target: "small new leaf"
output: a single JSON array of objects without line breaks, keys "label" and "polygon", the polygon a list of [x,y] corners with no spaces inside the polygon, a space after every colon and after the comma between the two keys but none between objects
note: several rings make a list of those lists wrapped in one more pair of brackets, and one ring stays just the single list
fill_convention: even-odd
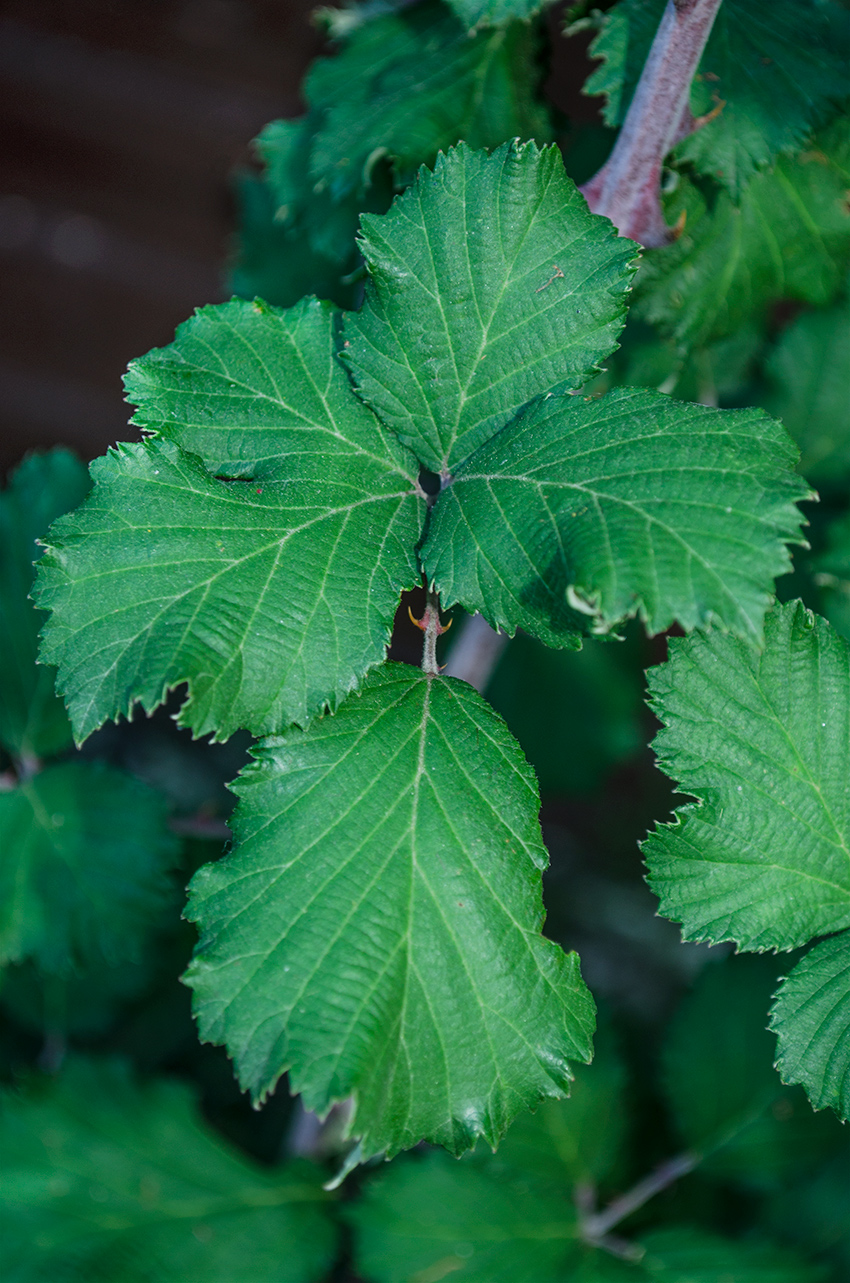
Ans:
[{"label": "small new leaf", "polygon": [[147,936],[174,898],[169,873],[178,855],[177,841],[167,830],[164,800],[146,785],[118,770],[99,763],[74,761],[45,769],[8,792],[0,792],[0,963],[33,959],[46,971],[53,972],[139,959]]},{"label": "small new leaf", "polygon": [[542,938],[541,869],[547,864],[537,819],[538,799],[530,769],[500,719],[469,686],[449,679],[430,678],[404,665],[390,664],[372,674],[335,715],[265,742],[235,788],[241,799],[233,820],[235,850],[218,864],[205,866],[192,880],[188,912],[203,934],[188,975],[203,1038],[227,1044],[242,1084],[261,1100],[286,1070],[308,1108],[324,1113],[335,1100],[354,1097],[350,1133],[361,1138],[363,1156],[400,1150],[428,1138],[459,1154],[482,1136],[495,1145],[516,1113],[545,1097],[567,1092],[570,1060],[589,1060],[594,1005],[579,975],[578,960]]},{"label": "small new leaf", "polygon": [[0,664],[0,744],[17,757],[45,757],[61,751],[72,741],[71,729],[62,703],[54,693],[55,670],[46,666],[37,666],[38,635],[43,619],[28,600],[34,574],[33,563],[42,551],[37,542],[56,518],[82,501],[90,486],[87,468],[67,450],[56,450],[48,454],[28,456],[11,475],[7,488],[0,496],[0,636],[2,640],[2,660]]},{"label": "small new leaf", "polygon": [[759,641],[773,578],[791,568],[785,541],[800,541],[801,518],[794,501],[807,497],[807,488],[792,471],[797,452],[782,426],[759,410],[718,410],[674,401],[658,392],[617,388],[601,398],[547,397],[536,403],[468,459],[438,500],[421,558],[446,607],[457,601],[512,634],[519,627],[553,646],[574,645],[578,630],[604,632],[637,613],[653,634],[677,621],[687,629],[714,619],[743,636]]},{"label": "small new leaf", "polygon": [[850,935],[844,933],[816,944],[784,980],[776,996],[771,1015],[771,1027],[778,1035],[777,1067],[785,1081],[803,1084],[815,1108],[831,1107],[846,1121],[850,1116]]},{"label": "small new leaf", "polygon": [[766,617],[763,650],[717,631],[670,641],[670,661],[649,671],[651,705],[665,726],[654,742],[661,768],[698,801],[679,808],[672,823],[659,826],[643,843],[651,887],[661,899],[660,912],[682,923],[688,939],[707,941],[734,940],[742,949],[792,949],[817,936],[850,927],[850,820],[847,809],[847,780],[850,769],[850,646],[828,624],[796,602],[773,608]]},{"label": "small new leaf", "polygon": [[364,217],[362,247],[371,275],[363,310],[346,318],[347,356],[362,396],[429,469],[447,476],[480,444],[500,429],[535,395],[579,387],[613,349],[624,319],[636,245],[617,237],[609,221],[593,215],[565,172],[558,150],[513,142],[489,156],[462,145],[439,157],[433,174],[425,170],[384,217]]},{"label": "small new leaf", "polygon": [[552,134],[547,112],[535,91],[542,72],[537,60],[538,31],[525,21],[474,34],[469,31],[477,20],[458,20],[444,4],[430,0],[358,25],[337,56],[316,60],[307,79],[306,94],[318,117],[309,163],[312,182],[338,199],[371,191],[377,160],[390,159],[397,188],[408,185],[421,163],[432,165],[438,153],[463,139],[471,148],[493,148],[514,137],[546,143]]},{"label": "small new leaf", "polygon": [[260,1168],[230,1150],[200,1119],[190,1092],[177,1083],[157,1081],[138,1087],[121,1063],[74,1060],[52,1081],[31,1083],[28,1090],[3,1101],[0,1141],[4,1160],[4,1178],[0,1198],[0,1221],[5,1277],[27,1283],[155,1280],[159,1283],[320,1283],[334,1261],[337,1235],[328,1217],[318,1171],[302,1161],[274,1169]]},{"label": "small new leaf", "polygon": [[[78,741],[137,702],[150,712],[170,689],[185,682],[189,693],[178,720],[196,733],[225,738],[242,726],[259,734],[307,719],[326,704],[335,704],[384,655],[400,590],[418,581],[415,550],[424,513],[409,458],[359,402],[334,354],[333,310],[312,301],[284,313],[236,300],[222,307],[206,309],[181,328],[176,344],[137,363],[128,380],[143,426],[173,439],[122,446],[94,464],[95,489],[84,507],[52,528],[53,547],[40,564],[39,603],[54,612],[45,629],[43,658],[56,664]],[[200,465],[198,453],[210,469],[238,479],[222,480]]]}]

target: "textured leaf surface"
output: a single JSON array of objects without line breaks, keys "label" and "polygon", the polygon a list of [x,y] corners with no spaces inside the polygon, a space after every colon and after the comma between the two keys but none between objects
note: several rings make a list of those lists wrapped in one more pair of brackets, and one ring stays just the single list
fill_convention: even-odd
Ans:
[{"label": "textured leaf surface", "polygon": [[[761,0],[724,0],[716,17],[691,90],[690,103],[693,116],[700,117],[722,106],[717,117],[683,140],[675,150],[676,157],[718,180],[738,197],[755,171],[769,164],[778,154],[798,149],[833,106],[847,95],[848,26],[845,13],[836,5],[815,0],[780,0],[767,10]],[[665,0],[625,0],[606,13],[591,52],[605,61],[585,83],[584,93],[607,95],[604,117],[610,126],[622,124],[664,8]]]},{"label": "textured leaf surface", "polygon": [[814,1114],[800,1089],[784,1086],[774,1068],[775,1040],[766,1028],[768,1007],[782,969],[782,961],[772,957],[733,957],[705,968],[692,993],[685,998],[670,1025],[662,1052],[663,1083],[676,1125],[685,1146],[705,1157],[700,1169],[707,1176],[765,1192],[816,1166],[843,1145],[842,1129],[832,1117]]},{"label": "textured leaf surface", "polygon": [[167,831],[164,801],[147,786],[118,770],[101,764],[76,761],[48,768],[0,796],[0,962],[34,957],[45,970],[61,970],[79,963],[113,962],[138,956],[144,937],[173,897],[168,872],[178,856],[176,839]]},{"label": "textured leaf surface", "polygon": [[785,1081],[803,1084],[815,1108],[832,1107],[845,1121],[850,1115],[850,935],[843,933],[815,945],[782,982],[771,1013],[771,1026],[779,1036],[777,1066]]},{"label": "textured leaf surface", "polygon": [[687,629],[714,618],[738,633],[758,640],[773,578],[791,566],[783,540],[799,539],[800,516],[793,503],[807,491],[791,470],[797,454],[783,427],[757,410],[720,411],[673,401],[664,394],[617,388],[602,398],[548,397],[535,404],[467,460],[438,500],[421,558],[446,607],[459,600],[468,611],[481,611],[494,627],[522,628],[550,645],[571,645],[578,628],[602,632],[638,613],[653,634],[677,620]]},{"label": "textured leaf surface", "polygon": [[362,395],[429,469],[447,474],[537,394],[579,387],[613,348],[622,324],[636,246],[615,236],[610,222],[589,213],[584,201],[566,175],[557,149],[509,143],[489,157],[462,146],[439,158],[433,175],[425,170],[384,217],[364,217],[362,247],[371,275],[362,311],[346,319],[347,354]]},{"label": "textured leaf surface", "polygon": [[203,933],[189,976],[203,1038],[228,1045],[242,1084],[262,1099],[286,1069],[308,1108],[325,1111],[333,1100],[355,1096],[351,1133],[362,1138],[364,1155],[406,1148],[427,1137],[459,1153],[482,1135],[495,1144],[515,1114],[545,1096],[565,1093],[570,1077],[567,1059],[589,1059],[594,1006],[579,976],[577,959],[541,938],[540,870],[547,864],[537,818],[537,793],[530,770],[500,719],[469,686],[447,679],[429,679],[413,668],[392,664],[375,672],[333,717],[265,742],[236,787],[241,800],[233,820],[235,851],[222,862],[204,867],[192,881],[189,913]]},{"label": "textured leaf surface", "polygon": [[407,1283],[419,1273],[457,1272],[462,1279],[484,1283],[504,1280],[561,1283],[565,1263],[579,1264],[584,1253],[575,1246],[575,1213],[571,1195],[577,1182],[603,1183],[620,1159],[626,1127],[624,1066],[606,1038],[589,1067],[578,1067],[569,1100],[544,1102],[534,1114],[525,1113],[516,1120],[494,1156],[481,1148],[458,1164],[444,1154],[432,1151],[423,1160],[401,1159],[366,1185],[365,1194],[350,1210],[355,1229],[355,1259],[360,1274],[379,1283]]},{"label": "textured leaf surface", "polygon": [[383,658],[400,590],[418,579],[414,551],[424,511],[404,455],[357,400],[333,354],[332,312],[314,302],[281,314],[236,300],[222,308],[205,309],[182,329],[175,348],[153,353],[135,368],[128,382],[141,405],[138,420],[203,457],[210,468],[241,480],[219,480],[169,440],[120,447],[92,466],[97,485],[85,507],[53,528],[54,549],[41,562],[39,603],[55,612],[45,631],[44,657],[57,665],[78,740],[138,701],[148,712],[162,702],[166,690],[187,681],[190,694],[180,713],[180,724],[224,738],[241,726],[260,734],[302,720],[347,693],[366,670]]},{"label": "textured leaf surface", "polygon": [[783,334],[768,362],[768,376],[771,383],[766,402],[769,409],[781,418],[801,448],[800,472],[818,486],[845,487],[850,473],[850,304],[844,301],[834,308],[803,314]]},{"label": "textured leaf surface", "polygon": [[[463,139],[471,148],[493,148],[514,137],[546,143],[552,135],[548,115],[536,92],[542,69],[537,61],[537,29],[522,21],[474,35],[469,32],[479,19],[462,13],[460,22],[445,4],[430,0],[368,21],[356,28],[338,55],[314,62],[306,84],[307,99],[320,116],[309,162],[311,178],[321,189],[327,186],[336,198],[370,190],[377,159],[389,156],[398,188],[408,185],[420,164],[433,164],[438,152]],[[503,0],[503,19],[510,18],[511,0]],[[489,7],[473,0],[470,9]]]},{"label": "textured leaf surface", "polygon": [[320,1283],[335,1257],[336,1234],[328,1219],[318,1171],[304,1162],[266,1170],[234,1154],[201,1122],[186,1088],[160,1080],[138,1088],[120,1063],[72,1062],[57,1081],[34,1085],[26,1094],[4,1100],[0,1128],[4,1173],[0,1202],[5,1277],[20,1283],[149,1283]]},{"label": "textured leaf surface", "polygon": [[33,562],[42,552],[36,541],[59,515],[81,502],[90,485],[87,469],[67,450],[56,450],[48,454],[29,456],[12,474],[7,488],[0,496],[0,678],[0,744],[16,755],[46,756],[60,751],[71,742],[71,730],[63,705],[54,692],[54,669],[37,665],[38,632],[44,617],[36,612],[28,598],[34,576]]},{"label": "textured leaf surface", "polygon": [[843,118],[813,141],[812,147],[793,158],[780,158],[773,170],[754,176],[737,207],[726,192],[703,190],[683,177],[665,205],[665,218],[671,226],[686,211],[685,230],[671,246],[646,252],[638,281],[633,315],[644,317],[683,344],[692,345],[734,333],[751,322],[761,323],[771,302],[789,298],[822,307],[832,301],[840,288],[850,254],[850,208],[845,197],[850,181],[850,120]]},{"label": "textured leaf surface", "polygon": [[303,479],[312,480],[314,471],[357,473],[363,490],[367,492],[374,468],[381,479],[387,470],[415,477],[417,465],[352,392],[346,372],[337,359],[340,313],[330,305],[308,298],[287,311],[235,298],[228,303],[201,308],[177,330],[175,342],[133,362],[125,379],[128,400],[138,408],[131,422],[141,429],[167,438],[201,457],[211,472],[228,476],[302,480],[301,466],[308,468]]},{"label": "textured leaf surface", "polygon": [[792,949],[811,938],[850,926],[850,791],[850,647],[827,623],[796,602],[774,608],[766,618],[763,652],[719,631],[670,642],[670,661],[649,671],[652,706],[666,727],[654,741],[661,768],[699,801],[679,808],[673,823],[659,827],[644,843],[651,887],[661,899],[661,913],[683,923],[686,938],[715,941],[732,939],[745,949]]}]

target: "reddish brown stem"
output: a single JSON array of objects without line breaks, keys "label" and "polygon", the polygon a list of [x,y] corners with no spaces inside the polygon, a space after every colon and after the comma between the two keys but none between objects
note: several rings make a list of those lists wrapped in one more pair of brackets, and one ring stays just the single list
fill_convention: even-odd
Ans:
[{"label": "reddish brown stem", "polygon": [[611,219],[621,235],[633,238],[648,248],[667,244],[674,236],[664,219],[660,201],[660,178],[663,159],[675,144],[701,124],[690,115],[689,89],[722,0],[669,0],[665,10],[625,120],[608,162],[582,189],[591,209]]}]

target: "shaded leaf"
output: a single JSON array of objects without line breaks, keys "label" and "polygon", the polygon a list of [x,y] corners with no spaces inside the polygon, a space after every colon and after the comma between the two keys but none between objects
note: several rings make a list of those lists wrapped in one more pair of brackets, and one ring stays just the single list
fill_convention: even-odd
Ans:
[{"label": "shaded leaf", "polygon": [[509,421],[521,406],[539,393],[579,387],[614,346],[622,324],[636,246],[614,235],[611,223],[591,213],[565,173],[557,149],[509,143],[489,157],[463,145],[438,158],[434,174],[424,171],[384,217],[364,217],[362,247],[371,275],[362,311],[346,319],[347,355],[362,396],[429,469],[446,474]]},{"label": "shaded leaf", "polygon": [[850,255],[850,208],[846,195],[850,181],[850,118],[842,118],[812,142],[812,147],[793,158],[779,158],[774,170],[754,176],[737,207],[725,192],[704,189],[682,178],[665,203],[665,217],[670,226],[686,213],[684,232],[671,246],[648,251],[644,257],[632,315],[642,317],[687,347],[728,335],[751,323],[762,323],[771,303],[788,298],[823,307],[838,294]]},{"label": "shaded leaf", "polygon": [[758,410],[721,411],[674,401],[660,394],[627,387],[598,398],[548,397],[536,403],[468,459],[438,499],[422,554],[423,567],[447,606],[459,601],[469,612],[480,611],[494,627],[522,628],[552,646],[574,645],[578,629],[603,633],[630,616],[639,615],[651,634],[663,631],[676,621],[688,629],[714,618],[741,635],[759,639],[773,578],[791,567],[784,540],[798,540],[801,518],[793,502],[806,496],[806,488],[791,470],[797,453],[782,427]]},{"label": "shaded leaf", "polygon": [[238,225],[233,254],[228,273],[228,286],[232,292],[247,299],[261,298],[274,305],[289,308],[309,293],[330,300],[342,307],[356,306],[358,286],[343,279],[356,269],[358,256],[354,237],[360,217],[352,219],[347,256],[340,258],[329,258],[315,250],[309,240],[306,228],[297,223],[284,223],[274,217],[279,204],[274,193],[266,180],[250,173],[239,173],[234,180],[234,194],[238,210]]},{"label": "shaded leaf", "polygon": [[241,799],[233,818],[234,853],[194,875],[188,912],[203,934],[188,975],[203,1039],[226,1043],[242,1084],[262,1100],[285,1070],[307,1107],[323,1113],[335,1099],[355,1098],[350,1133],[361,1138],[363,1154],[394,1153],[427,1137],[461,1153],[481,1135],[495,1145],[515,1114],[546,1096],[565,1094],[570,1077],[567,1059],[589,1060],[594,1006],[579,976],[578,961],[541,937],[540,871],[547,864],[537,818],[538,799],[531,772],[501,721],[470,687],[450,679],[429,679],[415,669],[393,663],[373,673],[333,717],[265,742],[235,788]]},{"label": "shaded leaf", "polygon": [[646,1278],[666,1283],[820,1283],[823,1277],[821,1266],[803,1260],[783,1246],[763,1240],[737,1240],[708,1233],[695,1227],[677,1226],[653,1231],[641,1240],[646,1253],[641,1262],[641,1274]]},{"label": "shaded leaf", "polygon": [[534,768],[543,796],[593,791],[613,767],[635,754],[645,743],[643,724],[643,686],[635,646],[591,645],[578,652],[551,649],[524,634],[518,634],[507,648],[486,690],[487,699],[505,719]]},{"label": "shaded leaf", "polygon": [[[358,401],[334,355],[333,311],[309,301],[285,314],[236,300],[222,307],[205,309],[181,329],[176,344],[136,363],[128,380],[143,426],[173,439],[120,447],[92,466],[96,487],[84,508],[53,527],[53,547],[40,564],[39,603],[54,612],[45,630],[44,658],[57,664],[76,735],[81,740],[107,718],[129,713],[136,701],[150,712],[170,688],[188,682],[189,694],[177,720],[197,733],[225,738],[241,726],[259,734],[309,717],[327,703],[333,705],[384,655],[400,590],[418,581],[414,550],[424,511],[409,458]],[[210,471],[172,443],[174,439],[203,458]],[[241,480],[220,480],[209,471],[221,472]]]},{"label": "shaded leaf", "polygon": [[[674,150],[675,156],[719,181],[738,198],[755,172],[771,163],[780,154],[797,150],[848,91],[846,70],[850,47],[847,16],[837,5],[817,0],[780,0],[767,11],[760,0],[724,0],[716,17],[691,88],[690,108],[697,119],[720,108],[717,116],[681,142]],[[601,28],[590,53],[604,60],[584,85],[584,93],[607,95],[604,117],[609,126],[622,124],[664,9],[665,0],[625,0],[598,18]]]},{"label": "shaded leaf", "polygon": [[803,1084],[815,1108],[832,1107],[845,1121],[850,1115],[850,937],[844,933],[816,944],[785,978],[776,996],[771,1015],[771,1027],[778,1035],[777,1067],[786,1082]]},{"label": "shaded leaf", "polygon": [[149,940],[142,956],[138,961],[125,961],[107,965],[101,957],[84,971],[44,972],[33,962],[5,966],[0,974],[0,1003],[5,1012],[25,1028],[48,1039],[100,1034],[113,1022],[121,1008],[138,999],[151,984],[154,973],[158,941]]},{"label": "shaded leaf", "polygon": [[850,304],[845,300],[830,309],[803,314],[782,335],[767,364],[767,372],[770,384],[765,404],[782,419],[801,449],[800,472],[818,486],[845,487],[850,476]]},{"label": "shaded leaf", "polygon": [[547,5],[552,0],[447,0],[450,7],[460,20],[469,27],[492,26],[508,22],[512,19],[528,19]]},{"label": "shaded leaf", "polygon": [[592,1066],[579,1066],[568,1101],[544,1101],[534,1114],[524,1113],[516,1120],[494,1156],[481,1148],[458,1164],[442,1153],[430,1153],[422,1160],[401,1160],[368,1182],[364,1197],[352,1206],[349,1216],[355,1227],[355,1258],[360,1273],[381,1283],[406,1283],[419,1272],[435,1279],[458,1271],[460,1278],[490,1283],[496,1280],[562,1281],[565,1263],[580,1264],[583,1253],[575,1243],[576,1228],[573,1194],[576,1183],[605,1181],[620,1160],[626,1126],[624,1067],[605,1029]]},{"label": "shaded leaf", "polygon": [[614,1188],[622,1178],[630,1127],[627,1073],[613,1032],[608,1024],[601,1023],[594,1040],[594,1058],[591,1065],[578,1065],[568,1100],[544,1100],[533,1113],[525,1112],[514,1121],[495,1155],[476,1151],[475,1161],[485,1165],[497,1180],[503,1170],[508,1176],[521,1172],[539,1188],[564,1189],[581,1184]]},{"label": "shaded leaf", "polygon": [[783,966],[776,958],[733,957],[705,968],[692,993],[685,998],[670,1025],[662,1052],[663,1084],[677,1127],[686,1147],[704,1156],[700,1170],[711,1177],[767,1191],[815,1167],[843,1144],[842,1130],[831,1117],[814,1115],[801,1089],[784,1087],[774,1068],[775,1040],[766,1027],[769,1002]]},{"label": "shaded leaf", "polygon": [[4,1277],[14,1283],[134,1283],[320,1283],[335,1257],[336,1235],[326,1213],[319,1172],[303,1162],[268,1170],[237,1156],[200,1121],[188,1090],[175,1083],[159,1081],[137,1086],[120,1063],[75,1061],[54,1081],[33,1084],[26,1093],[5,1098],[0,1123],[5,1178],[0,1193],[0,1224],[4,1246]]},{"label": "shaded leaf", "polygon": [[[371,190],[376,165],[385,157],[391,160],[396,187],[406,187],[421,164],[433,165],[438,153],[463,139],[471,149],[496,147],[514,137],[548,142],[552,133],[547,111],[536,92],[542,71],[537,59],[538,33],[534,26],[520,21],[475,35],[468,30],[478,19],[458,21],[447,6],[434,0],[428,0],[358,25],[336,57],[317,59],[305,83],[307,96],[318,117],[309,162],[311,179],[321,190],[327,187],[336,199]],[[475,0],[468,7],[486,7]],[[502,0],[508,10],[513,0]]]},{"label": "shaded leaf", "polygon": [[568,1268],[578,1265],[582,1252],[576,1241],[575,1211],[570,1185],[542,1190],[520,1169],[495,1173],[475,1159],[458,1163],[443,1153],[431,1152],[416,1160],[400,1160],[378,1178],[370,1181],[362,1198],[348,1212],[355,1225],[355,1258],[357,1269],[371,1283],[405,1283],[449,1277],[467,1283],[562,1283]]},{"label": "shaded leaf", "polygon": [[679,808],[673,823],[660,826],[643,842],[651,887],[661,899],[661,913],[682,923],[686,938],[713,941],[733,939],[744,949],[792,949],[818,935],[850,927],[850,870],[847,778],[850,771],[850,647],[826,622],[795,602],[773,608],[766,618],[763,651],[718,631],[670,641],[670,660],[648,672],[652,706],[665,727],[654,741],[660,767],[698,801]]},{"label": "shaded leaf", "polygon": [[148,935],[174,897],[169,873],[177,859],[177,842],[165,826],[166,810],[163,799],[141,782],[105,764],[76,761],[48,768],[0,796],[0,962],[34,959],[47,972],[138,958]]},{"label": "shaded leaf", "polygon": [[0,497],[0,635],[2,639],[2,661],[0,665],[0,744],[17,756],[47,756],[59,752],[71,742],[71,729],[62,703],[54,693],[55,670],[46,666],[37,667],[38,633],[44,618],[28,600],[34,575],[33,562],[42,552],[36,541],[45,534],[55,518],[82,501],[90,485],[87,469],[71,452],[59,448],[47,454],[28,456],[11,475],[7,487]]}]

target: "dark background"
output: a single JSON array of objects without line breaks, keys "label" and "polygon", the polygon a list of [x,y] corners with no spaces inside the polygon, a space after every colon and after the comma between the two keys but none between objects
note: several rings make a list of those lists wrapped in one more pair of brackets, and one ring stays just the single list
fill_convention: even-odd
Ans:
[{"label": "dark background", "polygon": [[[129,360],[171,340],[175,326],[197,306],[224,297],[224,270],[234,227],[228,179],[236,166],[251,163],[250,141],[271,118],[301,114],[300,81],[324,42],[310,20],[311,0],[14,0],[0,5],[0,469],[4,472],[28,450],[64,443],[89,460],[116,440],[130,437],[120,378]],[[594,118],[596,105],[579,94],[587,73],[586,40],[560,38],[561,8],[548,17],[554,38],[548,96],[574,120]]]}]

